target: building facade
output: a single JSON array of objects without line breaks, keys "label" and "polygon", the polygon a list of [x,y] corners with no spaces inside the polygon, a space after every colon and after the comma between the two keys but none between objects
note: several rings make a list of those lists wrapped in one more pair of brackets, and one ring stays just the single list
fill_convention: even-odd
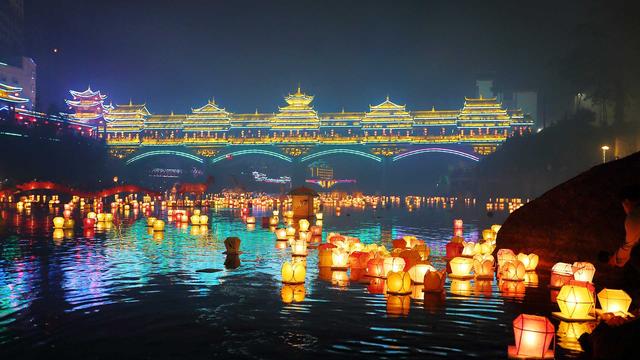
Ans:
[{"label": "building facade", "polygon": [[34,108],[36,104],[36,64],[31,58],[25,57],[11,58],[6,60],[0,59],[0,84],[8,88],[19,89],[13,93],[20,92],[19,97],[23,98],[27,100],[19,103],[13,103],[16,107],[30,110]]}]

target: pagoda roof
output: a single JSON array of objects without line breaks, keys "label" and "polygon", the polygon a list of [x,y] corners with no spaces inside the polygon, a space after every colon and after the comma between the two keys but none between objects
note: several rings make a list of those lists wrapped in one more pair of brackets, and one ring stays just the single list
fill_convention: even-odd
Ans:
[{"label": "pagoda roof", "polygon": [[310,105],[314,98],[314,96],[305,94],[301,92],[301,88],[298,86],[296,93],[287,95],[285,99],[288,105],[284,107],[279,107],[280,110],[295,109],[313,109]]},{"label": "pagoda roof", "polygon": [[107,96],[105,95],[100,94],[100,91],[92,91],[90,87],[90,85],[87,89],[87,90],[79,92],[80,91],[69,90],[70,94],[75,97],[79,97],[83,98],[88,97],[93,97],[97,96],[102,100],[106,99]]},{"label": "pagoda roof", "polygon": [[213,98],[212,99],[207,101],[207,104],[204,105],[198,108],[192,108],[192,113],[217,113],[219,112],[228,113],[225,109],[218,106]]},{"label": "pagoda roof", "polygon": [[0,91],[16,92],[20,92],[24,89],[23,88],[9,85],[8,84],[0,83]]},{"label": "pagoda roof", "polygon": [[390,100],[389,96],[387,96],[385,100],[381,103],[377,105],[370,105],[370,109],[371,111],[376,110],[405,110],[406,105],[402,105],[396,104]]},{"label": "pagoda roof", "polygon": [[147,104],[134,104],[131,102],[128,104],[119,104],[115,106],[112,111],[110,112],[115,114],[120,113],[141,113],[144,115],[151,115],[151,113],[147,110],[146,105]]}]

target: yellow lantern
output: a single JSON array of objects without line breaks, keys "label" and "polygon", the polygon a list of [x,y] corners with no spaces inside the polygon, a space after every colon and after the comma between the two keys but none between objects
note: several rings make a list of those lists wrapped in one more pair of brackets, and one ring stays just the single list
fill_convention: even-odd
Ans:
[{"label": "yellow lantern", "polygon": [[63,228],[66,229],[72,229],[74,227],[75,223],[73,219],[67,218],[69,219],[64,219]]},{"label": "yellow lantern", "polygon": [[397,272],[391,271],[387,275],[387,293],[396,294],[407,294],[411,293],[411,279],[408,273],[401,271]]},{"label": "yellow lantern", "polygon": [[64,238],[64,230],[61,228],[55,228],[53,232],[53,239],[56,240],[60,240]]},{"label": "yellow lantern", "polygon": [[302,302],[305,298],[306,290],[303,284],[296,285],[292,285],[284,284],[281,290],[281,298],[283,303]]},{"label": "yellow lantern", "polygon": [[495,248],[495,244],[494,246],[493,243],[486,241],[478,245],[478,253],[481,254],[489,255],[492,254]]},{"label": "yellow lantern", "polygon": [[89,218],[96,219],[96,213],[94,212],[88,212],[86,217]]},{"label": "yellow lantern", "polygon": [[54,229],[62,229],[64,225],[65,221],[66,220],[62,217],[54,217],[53,222]]},{"label": "yellow lantern", "polygon": [[349,254],[341,249],[335,248],[333,249],[332,250],[332,261],[331,268],[334,269],[339,270],[343,270],[348,268],[348,258]]},{"label": "yellow lantern", "polygon": [[607,289],[605,288],[598,293],[598,300],[602,309],[602,312],[607,313],[614,313],[620,315],[627,315],[628,311],[630,305],[632,300],[630,296],[623,290]]},{"label": "yellow lantern", "polygon": [[270,226],[274,226],[278,225],[279,221],[278,217],[276,216],[271,216],[269,219],[269,224]]},{"label": "yellow lantern", "polygon": [[200,216],[195,214],[191,216],[190,219],[192,225],[199,225],[200,223]]},{"label": "yellow lantern", "polygon": [[295,236],[296,231],[294,227],[288,226],[286,229],[286,235],[288,239],[293,239]]},{"label": "yellow lantern", "polygon": [[246,219],[246,224],[250,225],[254,225],[256,224],[256,220],[254,216],[248,216]]},{"label": "yellow lantern", "polygon": [[291,243],[292,255],[295,256],[307,256],[307,244],[305,240],[293,240]]},{"label": "yellow lantern", "polygon": [[315,214],[316,220],[321,220],[319,221],[323,220],[323,213],[317,213]]},{"label": "yellow lantern", "polygon": [[199,221],[200,225],[207,225],[209,219],[207,215],[200,215],[199,217]]},{"label": "yellow lantern", "polygon": [[496,234],[500,231],[501,227],[501,225],[495,224],[491,226],[491,230]]},{"label": "yellow lantern", "polygon": [[194,209],[193,212],[193,214],[199,216],[201,214],[201,210],[199,209]]},{"label": "yellow lantern", "polygon": [[467,257],[472,257],[476,254],[479,253],[479,248],[477,243],[471,242],[464,242],[462,243],[463,247],[462,254],[460,255]]},{"label": "yellow lantern", "polygon": [[471,273],[473,269],[474,260],[464,257],[454,257],[450,262],[451,272],[450,277],[460,279],[469,279],[473,277]]},{"label": "yellow lantern", "polygon": [[500,276],[501,280],[512,281],[523,281],[526,272],[524,264],[520,261],[516,260],[508,261],[500,268]]},{"label": "yellow lantern", "polygon": [[298,263],[292,264],[289,262],[285,262],[282,266],[281,270],[282,282],[286,284],[300,284],[304,283],[306,274],[306,268],[302,263]]},{"label": "yellow lantern", "polygon": [[282,228],[279,228],[275,230],[276,238],[279,241],[284,241],[288,239],[287,236],[286,229]]},{"label": "yellow lantern", "polygon": [[590,313],[594,307],[594,300],[590,291],[586,287],[573,285],[564,285],[561,289],[557,297],[557,302],[561,312],[554,312],[553,315],[563,320],[584,321],[594,320],[594,318],[590,316]]},{"label": "yellow lantern", "polygon": [[111,213],[106,213],[105,216],[105,222],[112,222],[113,220],[113,214]]},{"label": "yellow lantern", "polygon": [[482,255],[480,254],[473,257],[474,263],[473,267],[476,278],[481,279],[493,279],[494,275],[494,259],[492,255]]},{"label": "yellow lantern", "polygon": [[300,231],[298,234],[300,240],[307,241],[310,239],[310,234],[311,233],[307,232]]},{"label": "yellow lantern", "polygon": [[495,240],[495,234],[493,230],[489,229],[486,229],[482,231],[482,237],[484,241],[486,241],[491,242]]},{"label": "yellow lantern", "polygon": [[537,266],[539,261],[539,257],[538,255],[533,253],[529,254],[520,253],[517,255],[517,259],[523,263],[526,271],[533,271],[535,270]]},{"label": "yellow lantern", "polygon": [[154,223],[157,219],[154,217],[148,217],[147,220],[147,225],[148,227],[152,227]]},{"label": "yellow lantern", "polygon": [[554,359],[554,354],[553,350],[549,349],[555,335],[555,329],[552,323],[546,317],[526,314],[522,314],[513,321],[513,326],[515,341],[515,346],[508,346],[508,354],[509,358],[521,358]]},{"label": "yellow lantern", "polygon": [[97,221],[100,222],[105,222],[106,218],[106,214],[104,213],[98,213],[96,216]]},{"label": "yellow lantern", "polygon": [[394,272],[398,272],[403,271],[406,264],[405,260],[404,259],[400,257],[392,256],[393,257],[388,257],[384,259],[383,266],[383,277],[387,276],[388,273],[393,271]]},{"label": "yellow lantern", "polygon": [[165,222],[163,220],[157,219],[153,224],[153,230],[157,232],[164,231],[165,226]]},{"label": "yellow lantern", "polygon": [[309,230],[310,224],[308,220],[304,219],[300,219],[298,223],[299,227],[299,231],[303,232],[307,232]]},{"label": "yellow lantern", "polygon": [[349,277],[346,271],[340,270],[338,271],[332,271],[331,277],[331,281],[332,285],[337,286],[343,288],[348,286],[349,282]]},{"label": "yellow lantern", "polygon": [[588,262],[574,262],[572,266],[573,274],[574,279],[579,281],[592,282],[596,270],[594,265]]},{"label": "yellow lantern", "polygon": [[508,261],[518,260],[514,253],[511,249],[499,249],[496,255],[497,257],[498,264],[498,268],[502,268],[503,265]]},{"label": "yellow lantern", "polygon": [[418,284],[422,284],[424,280],[425,274],[430,271],[434,271],[435,273],[436,269],[432,266],[427,264],[417,264],[410,268],[408,272],[411,279],[414,283]]}]

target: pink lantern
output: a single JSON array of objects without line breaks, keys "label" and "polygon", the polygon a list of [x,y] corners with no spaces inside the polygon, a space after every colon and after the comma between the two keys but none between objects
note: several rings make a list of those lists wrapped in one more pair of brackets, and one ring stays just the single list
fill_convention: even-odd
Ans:
[{"label": "pink lantern", "polygon": [[513,321],[513,325],[515,342],[515,346],[508,346],[508,354],[510,358],[534,358],[545,359],[554,357],[554,350],[549,348],[554,339],[555,333],[555,329],[553,325],[546,317],[526,314],[522,314]]}]

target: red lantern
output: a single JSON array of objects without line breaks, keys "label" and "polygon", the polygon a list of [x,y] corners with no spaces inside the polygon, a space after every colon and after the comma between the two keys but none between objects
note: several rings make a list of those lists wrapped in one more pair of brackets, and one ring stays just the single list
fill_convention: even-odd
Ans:
[{"label": "red lantern", "polygon": [[367,273],[369,276],[376,277],[383,277],[387,274],[384,274],[384,259],[382,258],[373,258],[367,261]]},{"label": "red lantern", "polygon": [[371,258],[371,254],[367,252],[363,252],[355,251],[349,255],[349,266],[353,272],[354,269],[365,269],[367,268],[367,264],[370,258]]},{"label": "red lantern", "polygon": [[446,244],[446,259],[450,259],[461,256],[463,251],[464,247],[461,243],[454,242],[450,242]]},{"label": "red lantern", "polygon": [[406,241],[403,239],[395,239],[397,240],[393,240],[392,243],[393,248],[404,249],[407,247]]},{"label": "red lantern", "polygon": [[403,271],[407,271],[414,266],[419,263],[422,259],[419,252],[416,250],[405,250],[400,253],[399,256],[405,260],[405,265]]},{"label": "red lantern", "polygon": [[328,243],[334,244],[337,242],[343,242],[347,239],[344,236],[340,235],[333,235],[327,239]]},{"label": "red lantern", "polygon": [[97,221],[93,218],[85,218],[83,221],[84,227],[87,228],[93,228],[95,225],[95,221]]},{"label": "red lantern", "polygon": [[384,294],[385,292],[385,280],[381,278],[372,278],[367,288],[370,294]]}]

